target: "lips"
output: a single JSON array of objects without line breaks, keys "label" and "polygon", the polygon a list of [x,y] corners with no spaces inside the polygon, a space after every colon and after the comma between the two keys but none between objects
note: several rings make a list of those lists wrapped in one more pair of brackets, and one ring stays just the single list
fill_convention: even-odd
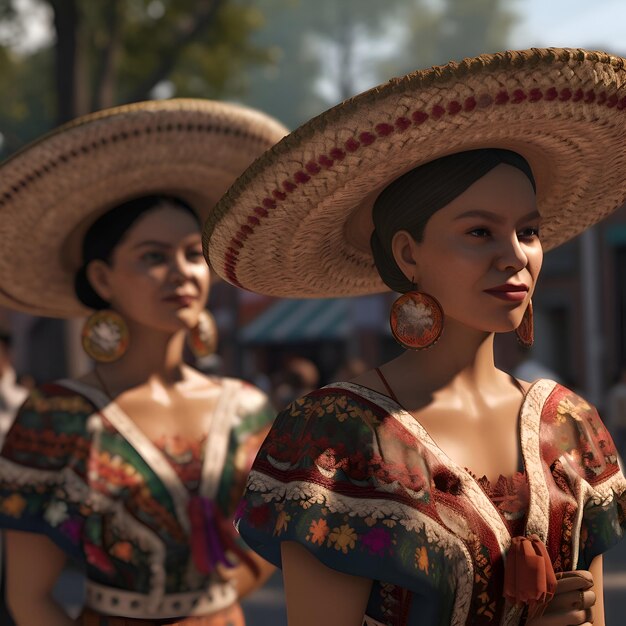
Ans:
[{"label": "lips", "polygon": [[483,291],[488,294],[503,300],[514,302],[520,302],[524,300],[528,292],[528,286],[521,284],[504,284],[493,288],[485,290]]},{"label": "lips", "polygon": [[186,307],[190,306],[197,300],[197,296],[189,295],[182,294],[180,295],[175,295],[164,298],[163,297],[163,301],[173,303],[178,305],[182,307]]}]

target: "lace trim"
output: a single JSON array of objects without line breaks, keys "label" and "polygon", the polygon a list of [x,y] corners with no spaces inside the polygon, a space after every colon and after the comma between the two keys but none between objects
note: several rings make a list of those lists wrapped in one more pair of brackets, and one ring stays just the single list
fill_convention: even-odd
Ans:
[{"label": "lace trim", "polygon": [[416,511],[410,507],[397,502],[381,499],[371,499],[365,500],[344,495],[312,483],[295,481],[286,484],[254,469],[248,477],[247,491],[259,493],[266,502],[285,500],[293,500],[324,506],[331,512],[364,518],[369,517],[379,520],[385,518],[394,519],[409,532],[424,531],[428,541],[441,546],[444,556],[454,564],[457,590],[451,626],[463,626],[468,616],[472,597],[474,572],[472,558],[464,543],[456,536],[427,516],[416,517]]},{"label": "lace trim", "polygon": [[547,541],[549,525],[550,502],[549,491],[544,470],[540,447],[540,431],[542,411],[546,401],[558,383],[548,380],[536,381],[528,392],[520,414],[520,432],[527,435],[520,437],[523,457],[529,485],[529,507],[526,528],[526,534],[536,534],[543,542]]}]

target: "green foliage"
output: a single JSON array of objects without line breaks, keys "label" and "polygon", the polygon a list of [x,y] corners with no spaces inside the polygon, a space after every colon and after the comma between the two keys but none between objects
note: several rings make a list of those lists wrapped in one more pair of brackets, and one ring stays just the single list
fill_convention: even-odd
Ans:
[{"label": "green foliage", "polygon": [[[245,86],[241,78],[249,65],[268,63],[269,51],[262,46],[251,42],[251,35],[263,25],[263,14],[247,0],[33,0],[40,7],[47,7],[52,20],[55,10],[76,6],[76,18],[65,23],[76,36],[76,47],[72,54],[60,57],[52,35],[48,44],[35,51],[23,51],[20,45],[28,16],[21,13],[17,0],[0,0],[0,132],[4,139],[0,154],[5,156],[55,125],[63,103],[75,116],[117,104],[150,98],[156,85],[167,82],[176,97],[226,98],[240,95]],[[64,93],[55,80],[56,63],[76,78],[70,92]]]},{"label": "green foliage", "polygon": [[12,53],[9,49],[0,47],[0,132],[2,136],[2,144],[0,148],[0,154],[7,155],[17,150],[25,143],[47,131],[50,127],[54,118],[54,93],[47,87],[46,77],[52,74],[52,57],[44,51],[33,54],[26,59]]},{"label": "green foliage", "polygon": [[78,18],[76,58],[62,66],[77,77],[71,94],[63,94],[55,81],[55,37],[38,51],[25,51],[21,45],[28,16],[17,10],[18,0],[0,0],[0,131],[3,137],[2,154],[6,155],[56,124],[61,98],[71,98],[71,109],[75,115],[117,104],[150,98],[156,85],[168,84],[171,94],[183,97],[236,98],[266,111],[294,127],[338,101],[391,76],[470,55],[504,49],[516,17],[511,11],[512,0],[30,0],[37,6],[47,8],[51,17],[55,8],[76,5]]}]

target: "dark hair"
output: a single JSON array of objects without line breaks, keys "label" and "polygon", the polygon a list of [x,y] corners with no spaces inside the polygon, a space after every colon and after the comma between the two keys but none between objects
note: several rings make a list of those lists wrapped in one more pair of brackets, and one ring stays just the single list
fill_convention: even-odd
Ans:
[{"label": "dark hair", "polygon": [[109,263],[114,250],[131,226],[143,215],[153,210],[160,208],[165,204],[169,204],[192,215],[201,229],[202,224],[199,217],[189,204],[177,197],[164,195],[149,195],[135,198],[116,206],[97,219],[90,227],[84,236],[82,248],[82,258],[83,264],[75,275],[74,286],[77,297],[86,307],[97,310],[105,309],[110,306],[108,302],[99,296],[90,283],[86,271],[89,263],[94,260],[102,260]]},{"label": "dark hair", "polygon": [[417,242],[422,241],[426,224],[434,213],[448,204],[499,164],[506,164],[518,168],[527,176],[536,192],[535,180],[529,164],[521,155],[505,149],[478,149],[445,156],[417,167],[395,180],[381,192],[374,203],[373,212],[374,229],[370,243],[376,267],[382,279],[393,291],[404,293],[415,287],[397,265],[392,253],[392,239],[396,232],[406,229]]}]

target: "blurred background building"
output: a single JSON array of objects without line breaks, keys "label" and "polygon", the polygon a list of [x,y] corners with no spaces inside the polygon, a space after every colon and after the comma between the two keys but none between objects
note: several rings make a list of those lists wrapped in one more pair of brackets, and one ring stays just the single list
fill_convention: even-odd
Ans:
[{"label": "blurred background building", "polygon": [[[541,46],[586,47],[626,55],[623,30],[626,19],[626,4],[620,0],[419,0],[106,0],[0,0],[0,157],[7,158],[25,144],[59,124],[90,111],[148,98],[201,97],[234,100],[265,110],[293,128],[332,105],[390,77],[449,60],[502,49]],[[525,377],[548,375],[579,391],[606,411],[626,396],[626,212],[624,206],[608,220],[577,239],[548,254],[534,300],[537,342],[531,353],[520,353],[512,336],[498,337],[497,358],[501,366]],[[278,300],[236,290],[222,282],[213,287],[211,306],[221,332],[219,355],[211,367],[252,380],[273,394],[277,404],[288,400],[289,395],[335,378],[348,378],[398,353],[388,329],[387,314],[394,294],[327,301]],[[11,329],[14,363],[18,378],[26,385],[77,373],[89,366],[79,346],[80,321],[64,322],[0,309],[0,326]],[[256,614],[265,616],[257,623],[285,623],[273,612],[279,593],[270,588],[257,596]],[[626,587],[625,575],[608,576],[607,593]]]}]

